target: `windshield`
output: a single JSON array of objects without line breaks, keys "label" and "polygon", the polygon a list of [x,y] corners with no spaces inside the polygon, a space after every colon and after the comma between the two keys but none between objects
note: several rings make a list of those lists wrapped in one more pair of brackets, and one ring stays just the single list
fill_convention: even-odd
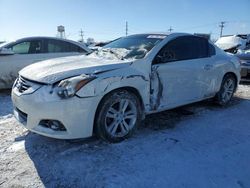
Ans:
[{"label": "windshield", "polygon": [[153,47],[163,40],[166,36],[167,35],[158,35],[142,34],[140,35],[134,35],[118,39],[106,45],[101,49],[95,53],[103,55],[107,53],[111,54],[117,58],[122,59],[131,59],[129,58],[136,59],[140,59],[144,57]]}]

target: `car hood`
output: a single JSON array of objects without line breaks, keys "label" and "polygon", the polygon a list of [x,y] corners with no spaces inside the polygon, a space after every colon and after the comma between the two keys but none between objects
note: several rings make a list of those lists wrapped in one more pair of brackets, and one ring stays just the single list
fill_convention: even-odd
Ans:
[{"label": "car hood", "polygon": [[130,65],[131,62],[126,61],[122,60],[117,60],[98,57],[89,57],[84,55],[82,56],[73,56],[61,58],[52,59],[44,61],[39,62],[26,67],[19,72],[19,75],[27,79],[42,83],[48,84],[52,84],[59,81],[70,77],[77,76],[81,74],[95,74],[108,71],[126,67]]}]

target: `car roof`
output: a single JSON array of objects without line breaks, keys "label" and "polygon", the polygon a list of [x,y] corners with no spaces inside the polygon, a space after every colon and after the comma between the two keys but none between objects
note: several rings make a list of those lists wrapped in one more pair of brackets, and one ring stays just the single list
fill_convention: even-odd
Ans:
[{"label": "car roof", "polygon": [[77,42],[72,40],[55,37],[43,36],[33,36],[31,37],[27,37],[18,39],[15,41],[14,41],[7,43],[3,46],[2,47],[6,46],[12,43],[22,42],[23,41],[28,40],[43,39],[51,39],[63,41],[75,44],[76,45],[88,52],[92,51],[83,43]]}]

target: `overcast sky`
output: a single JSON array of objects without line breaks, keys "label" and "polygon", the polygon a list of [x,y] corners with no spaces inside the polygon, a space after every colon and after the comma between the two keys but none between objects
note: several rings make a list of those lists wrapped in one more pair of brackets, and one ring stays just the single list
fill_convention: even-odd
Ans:
[{"label": "overcast sky", "polygon": [[125,24],[128,20],[128,34],[155,31],[167,31],[171,25],[175,32],[187,32],[192,33],[196,32],[211,33],[213,38],[217,38],[220,31],[218,26],[220,21],[226,21],[223,35],[224,34],[250,33],[250,17],[249,13],[250,7],[250,0],[211,0],[207,1],[197,0],[80,0],[0,0],[0,41],[5,40],[12,40],[28,36],[57,36],[57,25],[64,25],[66,30],[66,37],[75,40],[80,40],[79,32],[81,28],[84,32],[84,39],[92,37],[99,41],[102,40],[110,40],[125,35]]}]

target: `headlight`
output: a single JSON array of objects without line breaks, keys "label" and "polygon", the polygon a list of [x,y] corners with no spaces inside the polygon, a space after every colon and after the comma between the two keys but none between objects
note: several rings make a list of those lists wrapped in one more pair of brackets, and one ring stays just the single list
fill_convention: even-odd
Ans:
[{"label": "headlight", "polygon": [[19,77],[17,77],[14,82],[13,86],[11,87],[14,88],[16,86],[19,79]]},{"label": "headlight", "polygon": [[240,60],[240,64],[242,65],[249,66],[250,64],[250,62],[245,60]]},{"label": "headlight", "polygon": [[91,81],[97,77],[93,76],[85,75],[80,75],[75,77],[63,80],[58,84],[58,90],[57,94],[62,98],[69,98],[74,96],[77,91],[78,91],[84,86]]}]

